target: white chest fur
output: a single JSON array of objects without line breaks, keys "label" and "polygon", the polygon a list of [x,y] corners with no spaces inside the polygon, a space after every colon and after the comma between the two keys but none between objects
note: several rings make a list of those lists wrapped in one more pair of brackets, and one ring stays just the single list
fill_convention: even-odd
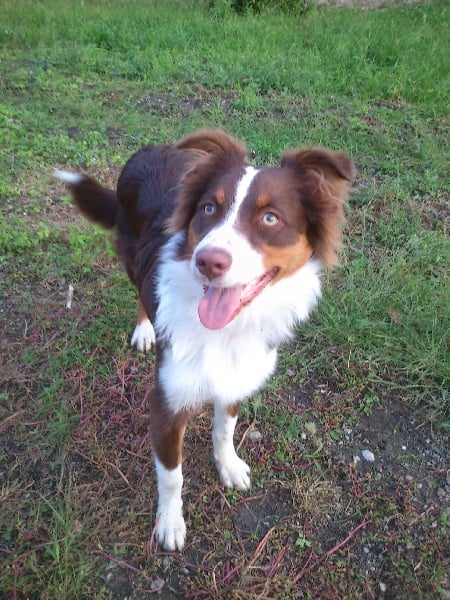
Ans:
[{"label": "white chest fur", "polygon": [[276,365],[277,346],[291,335],[293,329],[298,322],[307,318],[320,294],[319,263],[311,261],[296,274],[268,287],[227,326],[219,330],[209,330],[202,325],[198,316],[198,305],[203,293],[203,285],[193,277],[188,260],[175,259],[175,250],[182,234],[178,234],[164,247],[157,286],[157,294],[159,302],[155,326],[157,339],[166,341],[159,369],[159,380],[164,389],[169,406],[175,411],[185,408],[199,408],[203,403],[213,401],[226,406],[240,401],[258,389],[272,373]]}]

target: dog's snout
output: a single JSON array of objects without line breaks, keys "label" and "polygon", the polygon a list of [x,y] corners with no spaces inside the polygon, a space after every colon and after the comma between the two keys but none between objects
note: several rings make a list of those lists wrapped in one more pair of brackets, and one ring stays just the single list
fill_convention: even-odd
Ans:
[{"label": "dog's snout", "polygon": [[232,262],[232,258],[228,251],[218,248],[204,248],[197,253],[196,258],[196,265],[201,274],[206,276],[210,280],[217,278],[225,274],[230,269]]}]

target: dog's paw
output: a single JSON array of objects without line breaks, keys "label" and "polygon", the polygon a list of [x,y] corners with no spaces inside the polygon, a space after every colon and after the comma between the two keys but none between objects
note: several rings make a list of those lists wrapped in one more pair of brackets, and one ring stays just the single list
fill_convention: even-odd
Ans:
[{"label": "dog's paw", "polygon": [[131,346],[136,346],[137,350],[144,353],[150,350],[156,339],[154,329],[149,319],[144,319],[142,322],[137,324],[134,331],[131,341]]},{"label": "dog's paw", "polygon": [[166,551],[181,551],[184,546],[186,534],[186,526],[181,512],[172,511],[174,512],[162,512],[158,514],[155,529],[156,539]]},{"label": "dog's paw", "polygon": [[235,488],[242,491],[245,491],[249,489],[251,485],[250,476],[250,467],[235,454],[229,457],[225,460],[216,460],[216,464],[222,483],[229,488]]}]

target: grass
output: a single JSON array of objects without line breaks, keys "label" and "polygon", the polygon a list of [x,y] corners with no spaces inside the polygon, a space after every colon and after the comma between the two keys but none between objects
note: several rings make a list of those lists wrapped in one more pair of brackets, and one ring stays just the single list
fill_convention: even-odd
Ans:
[{"label": "grass", "polygon": [[[305,598],[437,597],[450,587],[445,575],[445,552],[448,542],[445,467],[449,428],[449,192],[447,31],[450,11],[445,1],[372,10],[312,8],[301,14],[267,11],[237,15],[221,3],[140,1],[70,3],[63,0],[0,2],[0,267],[0,379],[0,598],[143,598],[160,589],[169,598],[296,598],[300,588]],[[78,218],[63,187],[50,177],[54,166],[89,172],[112,187],[125,160],[142,144],[172,140],[203,126],[220,126],[246,141],[255,162],[275,163],[286,148],[317,143],[352,153],[359,171],[349,200],[342,268],[324,277],[325,295],[312,321],[300,329],[295,342],[281,353],[279,369],[265,389],[243,407],[237,438],[244,458],[252,464],[253,486],[250,496],[222,490],[211,467],[208,411],[192,424],[186,442],[186,509],[190,536],[185,554],[169,557],[152,544],[150,536],[155,510],[155,486],[146,413],[146,391],[153,378],[153,356],[140,357],[127,347],[134,317],[135,294],[115,259],[108,236]],[[376,452],[373,466],[355,457],[366,445]],[[69,283],[75,288],[71,310],[65,308]]]}]

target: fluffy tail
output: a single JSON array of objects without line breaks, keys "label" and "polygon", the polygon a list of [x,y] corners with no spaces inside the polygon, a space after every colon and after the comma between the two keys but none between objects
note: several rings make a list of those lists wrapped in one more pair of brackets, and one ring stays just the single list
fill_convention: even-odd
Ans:
[{"label": "fluffy tail", "polygon": [[54,176],[67,183],[71,191],[76,206],[85,217],[107,229],[111,229],[115,226],[116,222],[117,196],[115,191],[103,187],[93,179],[87,176],[75,174],[60,170],[54,170]]}]

